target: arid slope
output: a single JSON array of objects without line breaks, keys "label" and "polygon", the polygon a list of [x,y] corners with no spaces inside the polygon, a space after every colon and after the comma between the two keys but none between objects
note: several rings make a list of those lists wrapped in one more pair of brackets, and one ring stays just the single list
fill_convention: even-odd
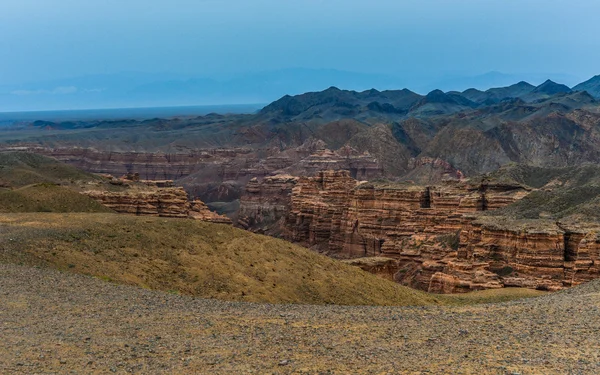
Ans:
[{"label": "arid slope", "polygon": [[81,194],[68,188],[48,183],[41,183],[20,188],[13,190],[12,189],[0,188],[0,212],[112,212],[112,210],[89,197]]},{"label": "arid slope", "polygon": [[367,305],[424,305],[441,303],[436,297],[398,285],[295,245],[273,238],[254,234],[225,225],[210,224],[191,220],[141,217],[113,214],[62,214],[36,213],[32,214],[7,214],[0,217],[0,241],[3,250],[0,254],[0,262],[43,266],[95,276],[108,280],[154,289],[209,298],[255,302]]},{"label": "arid slope", "polygon": [[51,373],[79,373],[100,374],[111,373],[234,374],[249,373],[272,374],[423,374],[597,374],[600,370],[600,325],[598,318],[600,303],[600,285],[597,281],[565,291],[537,298],[500,304],[457,307],[380,307],[277,305],[229,302],[192,298],[108,283],[88,277],[44,269],[0,264],[0,367],[0,372],[14,374]]}]

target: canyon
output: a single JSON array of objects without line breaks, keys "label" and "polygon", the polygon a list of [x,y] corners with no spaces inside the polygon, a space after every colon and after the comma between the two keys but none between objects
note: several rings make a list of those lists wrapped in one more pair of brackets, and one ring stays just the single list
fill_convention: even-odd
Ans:
[{"label": "canyon", "polygon": [[423,186],[411,183],[367,182],[353,179],[347,171],[323,171],[312,177],[274,176],[250,182],[242,199],[237,225],[253,231],[279,236],[405,285],[434,293],[456,293],[506,287],[522,287],[553,291],[576,285],[600,276],[600,239],[597,235],[597,226],[591,223],[560,222],[542,219],[520,220],[488,215],[529,195],[533,189],[525,185],[491,180],[449,180],[435,185]]},{"label": "canyon", "polygon": [[327,149],[323,141],[311,138],[299,146],[287,150],[269,149],[257,149],[240,147],[196,150],[188,153],[138,152],[124,152],[76,147],[45,147],[30,144],[2,147],[2,151],[7,152],[15,151],[33,153],[48,156],[88,172],[121,176],[129,174],[136,174],[147,181],[164,180],[173,180],[176,185],[184,187],[189,194],[206,202],[229,202],[240,198],[245,184],[252,179],[280,173],[292,173],[296,175],[311,175],[322,170],[349,170],[354,177],[362,179],[372,179],[381,177],[383,172],[377,159],[366,152],[360,152],[347,146],[334,151]]},{"label": "canyon", "polygon": [[[545,170],[522,170],[525,181],[478,178],[515,163],[537,168],[574,168],[600,158],[600,108],[597,95],[548,81],[537,87],[524,83],[485,91],[443,92],[437,89],[424,96],[405,90],[353,92],[332,87],[323,91],[283,97],[253,114],[217,115],[163,119],[98,121],[39,121],[16,123],[4,129],[0,137],[1,151],[23,151],[49,156],[86,171],[117,176],[134,175],[145,181],[173,181],[171,186],[139,186],[127,189],[90,189],[84,193],[117,212],[164,217],[193,217],[216,222],[232,223],[244,229],[289,240],[406,285],[433,292],[449,293],[514,286],[551,290],[561,289],[598,276],[594,226],[598,180],[554,198],[551,180],[533,181],[546,175]],[[583,207],[584,217],[574,221],[568,218],[576,211],[581,197],[588,197],[592,205]],[[547,213],[558,208],[569,211],[565,218]],[[524,207],[518,204],[533,196]]]}]

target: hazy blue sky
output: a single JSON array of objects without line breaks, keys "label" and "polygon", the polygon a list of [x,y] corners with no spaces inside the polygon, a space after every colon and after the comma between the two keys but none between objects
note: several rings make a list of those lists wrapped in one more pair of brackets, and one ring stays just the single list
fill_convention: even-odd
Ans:
[{"label": "hazy blue sky", "polygon": [[562,73],[586,79],[600,72],[600,0],[291,0],[1,0],[0,8],[0,85],[91,74],[130,71],[175,73],[194,76],[221,77],[241,73],[293,67],[324,68],[402,76],[427,76],[451,73],[476,75],[494,70],[509,73],[538,72]]}]

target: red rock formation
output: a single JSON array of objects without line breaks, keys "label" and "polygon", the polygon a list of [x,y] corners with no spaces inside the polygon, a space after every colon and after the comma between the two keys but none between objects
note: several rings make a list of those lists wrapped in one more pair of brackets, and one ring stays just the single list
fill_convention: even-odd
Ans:
[{"label": "red rock formation", "polygon": [[285,224],[285,237],[294,242],[300,243],[308,247],[313,247],[323,250],[327,248],[330,237],[339,232],[337,228],[341,226],[343,207],[349,203],[350,194],[358,182],[350,177],[348,171],[325,171],[319,173],[317,177],[302,177],[292,190],[291,209]]},{"label": "red rock formation", "polygon": [[362,180],[369,180],[382,177],[383,171],[377,159],[366,153],[360,153],[348,146],[336,151],[332,151],[327,149],[317,149],[315,152],[300,159],[298,163],[294,164],[289,167],[281,171],[296,176],[312,176],[321,171],[330,170],[347,170],[352,177]]},{"label": "red rock formation", "polygon": [[458,232],[464,224],[463,214],[486,210],[489,207],[500,207],[522,197],[528,193],[525,189],[512,187],[471,185],[455,181],[435,186],[425,187],[407,183],[399,184],[377,185],[369,183],[361,183],[351,178],[346,171],[326,171],[313,178],[301,178],[293,190],[290,213],[286,225],[289,229],[289,238],[310,247],[314,247],[341,257],[373,256],[404,253],[408,235],[418,240],[417,235],[424,238]]},{"label": "red rock formation", "polygon": [[[528,194],[527,190],[517,185],[490,184],[484,185],[457,181],[426,187],[409,184],[381,184],[361,183],[351,178],[346,171],[326,171],[313,178],[300,178],[292,191],[289,214],[284,224],[284,236],[290,240],[337,258],[351,258],[355,265],[407,285],[432,292],[451,293],[511,286],[555,290],[574,285],[600,276],[600,239],[588,224],[568,227],[537,220],[511,222],[502,217],[480,216],[485,211],[503,207]],[[370,257],[384,257],[387,261],[373,263]]]},{"label": "red rock formation", "polygon": [[[536,288],[546,290],[558,290],[600,277],[600,256],[595,225],[587,224],[573,228],[555,223],[541,220],[513,221],[500,217],[481,217],[466,225],[461,234],[461,244],[457,254],[458,259],[467,264],[482,264],[486,270],[500,276],[498,282],[503,286]],[[454,280],[448,279],[444,282],[438,282],[438,288],[452,290],[454,281],[469,279],[469,275],[459,275],[451,265],[442,273],[453,276]]]},{"label": "red rock formation", "polygon": [[226,216],[217,214],[209,209],[203,201],[196,199],[189,203],[188,217],[198,220],[203,221],[215,223],[226,224],[232,224],[232,221]]},{"label": "red rock formation", "polygon": [[587,229],[580,228],[565,232],[566,238],[565,242],[566,246],[565,265],[565,280],[568,285],[577,285],[591,280],[600,277],[600,240],[599,231],[595,228]]},{"label": "red rock formation", "polygon": [[199,220],[220,223],[226,223],[231,224],[231,220],[226,217],[222,216],[210,211],[203,202],[197,200],[190,202],[187,194],[183,188],[157,188],[148,190],[127,189],[120,191],[114,192],[98,190],[91,190],[82,192],[85,194],[117,212],[142,216],[154,216],[180,218],[191,218]]},{"label": "red rock formation", "polygon": [[[383,171],[377,159],[366,153],[359,153],[350,147],[346,147],[334,152],[326,149],[323,141],[311,138],[300,146],[283,150],[276,147],[260,149],[239,147],[227,149],[223,148],[202,149],[183,153],[143,152],[120,152],[78,147],[65,147],[51,148],[34,145],[9,146],[5,149],[25,151],[50,156],[83,170],[94,173],[107,173],[115,176],[130,175],[137,175],[140,180],[175,180],[191,194],[208,202],[219,201],[231,201],[240,198],[240,189],[236,189],[236,185],[242,187],[253,178],[262,178],[277,174],[288,174],[296,176],[311,175],[323,170],[349,170],[352,176],[361,179],[381,178]],[[228,192],[222,193],[222,187]]]}]

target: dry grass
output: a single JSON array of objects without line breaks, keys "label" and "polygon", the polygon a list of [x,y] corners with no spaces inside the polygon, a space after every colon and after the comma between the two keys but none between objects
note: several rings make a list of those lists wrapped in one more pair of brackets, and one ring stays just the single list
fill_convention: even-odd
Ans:
[{"label": "dry grass", "polygon": [[33,214],[5,214],[0,217],[0,240],[3,245],[0,261],[45,266],[95,276],[106,280],[176,293],[228,300],[277,303],[336,304],[351,305],[417,305],[440,304],[438,297],[401,286],[281,240],[254,234],[227,226],[189,220],[140,217],[112,214],[65,214],[37,213]]},{"label": "dry grass", "polygon": [[445,295],[438,296],[440,299],[446,303],[454,305],[469,305],[487,303],[498,303],[527,298],[537,297],[547,294],[547,292],[532,289],[520,288],[503,288],[499,289],[492,289],[472,292],[463,294]]},{"label": "dry grass", "polygon": [[11,189],[0,189],[0,212],[111,212],[113,211],[92,199],[67,188],[48,183],[42,183],[13,190]]},{"label": "dry grass", "polygon": [[544,293],[523,289],[509,289],[491,290],[458,295],[433,295],[407,288],[367,273],[357,268],[320,255],[306,249],[281,240],[244,231],[228,226],[189,220],[131,216],[101,213],[8,213],[0,215],[0,262],[40,266],[95,276],[103,280],[170,292],[215,299],[254,302],[359,305],[462,305],[499,302],[537,296]]},{"label": "dry grass", "polygon": [[101,177],[81,171],[74,167],[60,162],[55,159],[35,154],[20,152],[0,152],[0,185],[8,185],[14,187],[22,187],[33,184],[42,183],[68,184],[85,181],[86,182],[98,182],[102,180]]}]

